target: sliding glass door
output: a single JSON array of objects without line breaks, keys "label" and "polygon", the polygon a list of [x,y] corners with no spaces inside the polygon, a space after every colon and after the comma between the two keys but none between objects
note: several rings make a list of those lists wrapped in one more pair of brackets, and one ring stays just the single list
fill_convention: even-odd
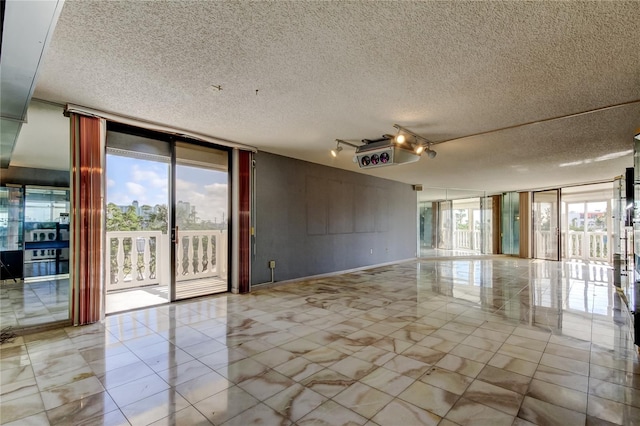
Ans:
[{"label": "sliding glass door", "polygon": [[200,146],[177,142],[175,150],[176,155],[175,170],[175,218],[174,239],[175,261],[175,299],[180,299],[227,291],[227,264],[228,242],[227,222],[228,218],[228,157],[227,152]]},{"label": "sliding glass door", "polygon": [[549,190],[533,192],[533,217],[532,217],[534,236],[534,258],[549,260],[560,260],[560,241],[559,222],[560,190]]},{"label": "sliding glass door", "polygon": [[106,174],[107,178],[106,199],[105,272],[106,314],[160,304],[181,299],[227,291],[227,269],[228,249],[227,226],[229,198],[228,191],[228,152],[208,147],[176,141],[166,135],[136,135],[120,131],[107,131]]},{"label": "sliding glass door", "polygon": [[105,309],[106,314],[165,303],[170,300],[171,279],[169,230],[171,150],[168,142],[109,130],[107,134],[106,182],[105,289],[106,298]]}]

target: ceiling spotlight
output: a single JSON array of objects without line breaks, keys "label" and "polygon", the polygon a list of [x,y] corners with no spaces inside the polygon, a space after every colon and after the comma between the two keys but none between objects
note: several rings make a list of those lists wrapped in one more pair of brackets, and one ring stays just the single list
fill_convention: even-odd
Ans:
[{"label": "ceiling spotlight", "polygon": [[398,130],[398,134],[395,139],[398,144],[400,144],[408,140],[405,135],[409,135],[411,138],[410,145],[413,149],[416,154],[420,155],[426,152],[428,157],[432,159],[436,157],[437,153],[431,149],[432,142],[425,138],[404,127],[394,123],[394,127]]},{"label": "ceiling spotlight", "polygon": [[331,153],[332,157],[336,158],[338,155],[343,149],[342,144],[355,148],[359,146],[349,142],[340,139],[336,139],[336,148],[332,150],[331,149]]}]

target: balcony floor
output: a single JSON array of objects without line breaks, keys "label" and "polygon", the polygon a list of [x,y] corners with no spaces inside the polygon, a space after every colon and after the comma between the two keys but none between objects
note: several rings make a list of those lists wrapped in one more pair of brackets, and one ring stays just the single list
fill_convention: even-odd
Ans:
[{"label": "balcony floor", "polygon": [[[169,286],[155,285],[145,287],[128,289],[107,293],[105,308],[106,315],[124,311],[163,304],[168,302],[169,298]],[[184,281],[178,281],[176,285],[176,298],[179,300],[219,293],[226,292],[228,288],[227,282],[217,277],[206,278]]]}]

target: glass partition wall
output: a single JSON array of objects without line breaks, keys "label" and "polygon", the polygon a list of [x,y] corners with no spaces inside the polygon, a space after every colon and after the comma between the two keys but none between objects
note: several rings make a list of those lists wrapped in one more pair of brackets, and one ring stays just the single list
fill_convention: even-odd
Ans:
[{"label": "glass partition wall", "polygon": [[70,250],[69,235],[71,205],[70,200],[70,173],[69,166],[70,152],[69,119],[63,116],[63,107],[33,100],[28,109],[29,122],[23,124],[10,156],[9,167],[0,169],[0,302],[0,322],[3,328],[18,331],[24,328],[41,327],[56,323],[69,321],[70,292],[69,269]]},{"label": "glass partition wall", "polygon": [[419,251],[421,257],[449,255],[474,255],[492,252],[492,207],[491,199],[486,197],[486,193],[477,191],[433,188],[424,188],[419,201]]},{"label": "glass partition wall", "polygon": [[24,227],[24,276],[26,281],[55,276],[69,273],[69,231],[70,193],[69,189],[25,186],[25,197],[24,208],[25,212]]},{"label": "glass partition wall", "polygon": [[501,217],[501,235],[502,253],[505,254],[518,256],[520,252],[520,202],[519,195],[516,191],[502,194]]}]

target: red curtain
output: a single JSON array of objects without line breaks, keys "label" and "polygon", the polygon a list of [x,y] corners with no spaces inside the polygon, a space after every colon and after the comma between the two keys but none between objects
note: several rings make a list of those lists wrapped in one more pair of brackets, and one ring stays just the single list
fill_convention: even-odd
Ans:
[{"label": "red curtain", "polygon": [[71,258],[72,297],[72,317],[75,325],[91,324],[101,319],[102,311],[102,225],[103,221],[102,188],[101,184],[104,170],[102,165],[104,138],[104,120],[71,113],[72,158],[71,185],[73,201],[72,206],[72,230],[71,245],[74,249]]}]

